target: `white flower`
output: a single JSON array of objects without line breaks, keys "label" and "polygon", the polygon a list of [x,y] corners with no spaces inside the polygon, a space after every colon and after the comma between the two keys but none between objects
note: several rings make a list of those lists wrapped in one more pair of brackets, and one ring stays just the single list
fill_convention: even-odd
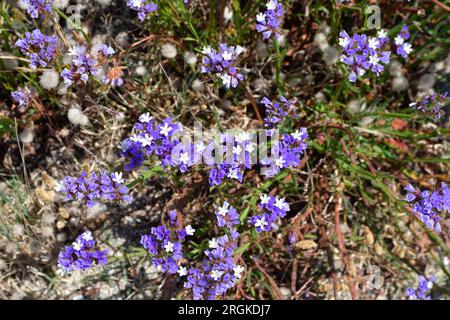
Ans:
[{"label": "white flower", "polygon": [[284,201],[284,199],[277,198],[275,202],[275,206],[279,208],[280,209],[284,209],[288,210],[289,209],[289,205]]},{"label": "white flower", "polygon": [[232,59],[232,52],[226,51],[227,52],[223,52],[222,55],[223,59],[226,61],[228,61]]},{"label": "white flower", "polygon": [[133,134],[130,138],[131,141],[136,142],[140,142],[142,138],[141,139],[140,135],[136,134]]},{"label": "white flower", "polygon": [[411,107],[412,107],[416,105],[417,103],[418,102],[413,102],[408,105]]},{"label": "white flower", "polygon": [[77,251],[81,250],[83,244],[82,243],[79,239],[78,241],[72,243],[73,248]]},{"label": "white flower", "polygon": [[406,53],[408,56],[412,51],[412,45],[410,43],[406,43],[403,45],[403,49]]},{"label": "white flower", "polygon": [[216,281],[222,276],[224,272],[219,270],[213,270],[211,273],[211,277]]},{"label": "white flower", "polygon": [[186,152],[184,152],[180,154],[180,158],[179,158],[181,163],[183,164],[187,164],[189,161],[189,154]]},{"label": "white flower", "polygon": [[263,13],[259,13],[256,17],[257,22],[264,23],[265,21],[265,14]]},{"label": "white flower", "polygon": [[245,269],[245,268],[239,265],[237,265],[233,268],[234,274],[234,276],[239,279],[240,277],[241,279],[241,274]]},{"label": "white flower", "polygon": [[227,176],[227,177],[231,179],[235,179],[237,180],[239,179],[238,174],[238,170],[236,169],[232,169],[230,168],[229,172]]},{"label": "white flower", "polygon": [[263,229],[264,227],[264,226],[268,225],[267,220],[266,222],[265,217],[262,217],[256,221],[255,226],[256,228],[260,228]]},{"label": "white flower", "polygon": [[373,65],[379,64],[377,63],[380,61],[377,55],[373,55],[375,56],[370,56],[369,59],[369,63],[371,63]]},{"label": "white flower", "polygon": [[169,59],[171,59],[175,58],[177,54],[177,50],[176,48],[173,44],[167,43],[161,47],[161,54],[165,57]]},{"label": "white flower", "polygon": [[255,148],[255,143],[248,143],[246,147],[245,146],[245,151],[249,152],[250,154]]},{"label": "white flower", "polygon": [[150,122],[153,118],[154,117],[149,114],[151,113],[145,113],[139,116],[139,121],[142,123],[146,123]]},{"label": "white flower", "polygon": [[145,132],[144,137],[139,136],[139,140],[144,147],[151,145],[152,140],[153,142],[153,137],[151,136],[147,133],[146,134]]},{"label": "white flower", "polygon": [[218,208],[218,212],[216,213],[222,216],[226,216],[229,210],[229,204],[228,202],[224,202],[223,206]]},{"label": "white flower", "polygon": [[167,253],[173,252],[174,250],[174,244],[172,242],[168,241],[167,244],[164,245],[164,248]]},{"label": "white flower", "polygon": [[88,241],[93,240],[92,233],[91,231],[87,231],[82,234],[82,238],[86,241]]},{"label": "white flower", "polygon": [[342,37],[344,38],[339,38],[339,45],[343,47],[343,48],[347,46],[350,42],[350,39],[347,37]]},{"label": "white flower", "polygon": [[405,40],[404,39],[404,38],[399,35],[394,39],[395,44],[398,46],[404,45],[403,44]]},{"label": "white flower", "polygon": [[236,145],[238,146],[233,147],[233,154],[238,155],[242,152],[242,149],[240,145]]},{"label": "white flower", "polygon": [[168,124],[169,123],[164,123],[164,125],[161,129],[160,127],[160,134],[161,134],[167,137],[169,133],[172,129]]},{"label": "white flower", "polygon": [[241,132],[237,134],[235,138],[236,142],[241,143],[250,139],[250,134],[246,132]]},{"label": "white flower", "polygon": [[270,199],[270,195],[269,197],[267,194],[263,194],[260,196],[261,204],[263,205],[268,203]]},{"label": "white flower", "polygon": [[285,162],[285,161],[281,155],[279,158],[275,160],[276,167],[277,165],[280,168],[282,168]]},{"label": "white flower", "polygon": [[226,74],[221,74],[220,77],[222,80],[223,85],[228,88],[231,86],[231,81],[232,79],[230,75]]},{"label": "white flower", "polygon": [[203,153],[206,148],[205,144],[202,142],[198,142],[196,145],[196,151],[199,153]]},{"label": "white flower", "polygon": [[215,238],[211,239],[213,240],[209,240],[209,248],[213,249],[217,248],[219,244],[217,239]]},{"label": "white flower", "polygon": [[291,133],[291,135],[294,139],[298,141],[301,140],[302,134],[303,133],[299,131],[301,130],[297,130],[293,133]]},{"label": "white flower", "polygon": [[267,2],[266,6],[268,10],[275,10],[277,5],[277,1],[273,0],[269,0],[271,1]]},{"label": "white flower", "polygon": [[387,33],[384,29],[380,29],[377,34],[378,37],[381,38],[385,38],[387,37]]},{"label": "white flower", "polygon": [[379,44],[380,44],[379,40],[375,37],[373,37],[369,39],[368,44],[369,48],[375,49],[378,48]]},{"label": "white flower", "polygon": [[207,46],[202,49],[202,53],[206,55],[207,54],[208,54],[212,52],[212,48],[211,46]]},{"label": "white flower", "polygon": [[237,57],[239,55],[243,52],[244,52],[245,49],[241,46],[239,45],[237,45],[235,49],[235,53]]},{"label": "white flower", "polygon": [[194,234],[195,230],[191,225],[189,225],[185,227],[186,234],[189,236],[192,236]]},{"label": "white flower", "polygon": [[112,176],[112,180],[115,182],[119,184],[121,184],[125,181],[122,178],[123,173],[121,172],[115,172]]},{"label": "white flower", "polygon": [[225,22],[226,23],[227,23],[232,19],[233,15],[233,12],[227,5],[224,9],[224,14],[223,14]]},{"label": "white flower", "polygon": [[187,268],[182,266],[179,266],[177,273],[180,275],[178,276],[183,276],[187,275]]}]

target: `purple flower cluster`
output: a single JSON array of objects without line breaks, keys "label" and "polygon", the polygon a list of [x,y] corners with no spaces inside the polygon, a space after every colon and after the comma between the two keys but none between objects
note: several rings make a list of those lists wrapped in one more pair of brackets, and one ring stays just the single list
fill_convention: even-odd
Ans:
[{"label": "purple flower cluster", "polygon": [[340,58],[341,62],[342,62],[350,67],[349,81],[354,82],[356,81],[357,76],[363,76],[369,69],[378,76],[384,70],[384,66],[380,63],[387,65],[390,60],[390,56],[391,52],[385,49],[387,43],[385,37],[368,37],[365,35],[354,34],[351,38],[345,31],[341,31],[339,40],[339,44],[342,48],[343,53]]},{"label": "purple flower cluster", "polygon": [[228,89],[231,87],[236,88],[239,82],[245,78],[236,68],[238,56],[244,51],[244,48],[240,46],[228,46],[225,44],[219,44],[219,52],[210,47],[205,47],[202,52],[205,55],[202,61],[203,64],[201,68],[201,73],[214,73],[221,79],[224,86]]},{"label": "purple flower cluster", "polygon": [[179,165],[181,171],[184,173],[191,164],[191,160],[187,153],[181,152],[179,159],[173,159],[171,155],[175,146],[179,144],[178,135],[182,132],[182,127],[181,123],[173,123],[172,118],[167,118],[160,124],[156,123],[153,117],[148,112],[140,116],[138,121],[134,126],[135,132],[131,137],[126,139],[121,143],[120,150],[121,157],[130,157],[131,161],[125,165],[125,170],[131,170],[141,166],[147,157],[154,155],[161,159],[163,166],[175,166]]},{"label": "purple flower cluster", "polygon": [[[266,167],[264,173],[267,177],[272,177],[277,174],[283,169],[298,166],[301,158],[307,148],[307,140],[309,136],[305,127],[303,127],[290,134],[283,134],[279,142],[271,147],[271,158],[267,157],[261,160],[261,164]],[[273,130],[267,130],[268,137],[273,135]]]},{"label": "purple flower cluster", "polygon": [[441,232],[440,218],[438,214],[450,210],[450,188],[442,181],[441,187],[433,192],[427,190],[423,191],[416,189],[410,184],[405,187],[405,189],[408,193],[406,195],[406,200],[413,205],[412,209],[414,214],[416,214],[421,221],[429,228],[438,233]]},{"label": "purple flower cluster", "polygon": [[129,193],[128,188],[123,184],[122,173],[115,173],[109,174],[106,170],[102,173],[92,173],[89,177],[86,172],[82,172],[81,176],[77,178],[69,176],[66,176],[60,183],[60,184],[57,190],[66,194],[66,201],[76,200],[80,200],[84,201],[88,208],[95,205],[98,200],[111,201],[120,200],[126,203],[130,203],[132,201],[132,197]]},{"label": "purple flower cluster", "polygon": [[70,68],[64,68],[61,75],[64,80],[65,86],[68,87],[75,83],[76,84],[85,83],[89,80],[89,76],[97,76],[100,66],[103,65],[105,58],[115,53],[113,48],[104,44],[102,44],[96,49],[97,57],[91,53],[87,52],[87,48],[84,46],[78,46],[71,49],[69,53],[70,55],[74,56]]},{"label": "purple flower cluster", "polygon": [[190,236],[194,234],[195,230],[190,225],[180,230],[175,230],[178,228],[177,213],[176,209],[169,212],[169,222],[171,229],[167,228],[163,225],[156,227],[152,227],[149,235],[142,235],[140,242],[143,247],[152,255],[152,261],[154,265],[158,270],[172,274],[178,273],[181,275],[186,275],[186,268],[178,265],[183,257],[182,243],[186,236]]},{"label": "purple flower cluster", "polygon": [[428,295],[433,286],[433,282],[435,281],[435,276],[431,276],[428,281],[424,276],[420,275],[419,278],[418,288],[417,289],[411,288],[407,288],[405,292],[405,293],[408,298],[412,300],[431,300],[431,297]]},{"label": "purple flower cluster", "polygon": [[22,2],[28,7],[27,9],[28,15],[29,13],[32,18],[38,18],[40,14],[43,20],[45,17],[47,13],[51,13],[53,4],[53,0],[23,0]]},{"label": "purple flower cluster", "polygon": [[279,29],[281,25],[284,16],[283,5],[276,0],[271,0],[266,3],[267,10],[263,13],[259,13],[256,17],[257,22],[256,27],[257,31],[263,34],[263,39],[269,39],[272,33],[278,41],[279,37]]},{"label": "purple flower cluster", "polygon": [[410,107],[414,107],[418,110],[439,120],[444,113],[444,110],[440,109],[448,103],[447,92],[441,94],[437,94],[435,93],[421,97],[418,101],[414,102],[409,105]]},{"label": "purple flower cluster", "polygon": [[408,32],[408,27],[404,24],[401,31],[394,40],[394,42],[396,46],[396,53],[404,58],[408,58],[407,57],[412,51],[412,46],[410,43],[406,42],[410,37],[409,30]]},{"label": "purple flower cluster", "polygon": [[127,2],[127,6],[131,8],[133,10],[138,11],[138,17],[141,22],[143,22],[150,13],[155,11],[158,9],[158,5],[151,1],[145,0],[128,0]]},{"label": "purple flower cluster", "polygon": [[291,113],[294,116],[296,116],[295,110],[295,106],[296,100],[287,100],[285,97],[281,96],[279,98],[280,102],[274,101],[270,101],[267,97],[263,97],[261,103],[265,106],[266,110],[266,116],[264,119],[264,123],[267,128],[272,128],[276,126],[279,122],[284,120],[287,115]]},{"label": "purple flower cluster", "polygon": [[230,230],[234,228],[234,226],[239,224],[240,222],[239,215],[236,210],[225,201],[222,206],[218,208],[218,209],[215,213],[218,223],[217,223],[219,227],[226,227]]},{"label": "purple flower cluster", "polygon": [[107,250],[94,250],[95,242],[90,231],[86,231],[77,237],[77,239],[73,242],[71,246],[66,246],[64,250],[59,253],[58,258],[58,266],[61,272],[65,273],[76,270],[85,270],[90,268],[96,264],[102,266],[106,264],[108,252]]},{"label": "purple flower cluster", "polygon": [[280,198],[277,196],[273,196],[265,194],[260,195],[260,201],[259,206],[262,211],[263,209],[263,214],[253,216],[249,218],[249,224],[255,227],[257,232],[267,232],[273,230],[278,230],[278,225],[274,222],[279,218],[284,218],[289,210],[290,210],[289,205],[284,198]]},{"label": "purple flower cluster", "polygon": [[26,106],[28,106],[30,102],[32,97],[32,93],[30,89],[27,87],[22,87],[24,88],[19,87],[17,90],[12,92],[11,95],[14,101],[18,104],[19,108],[19,109],[23,110]]},{"label": "purple flower cluster", "polygon": [[52,61],[56,54],[58,44],[58,40],[56,36],[51,36],[43,35],[39,29],[36,29],[30,33],[28,32],[25,33],[25,37],[16,41],[15,45],[20,48],[21,52],[31,60],[30,65],[29,65],[32,70],[38,67],[38,66],[45,67]]}]

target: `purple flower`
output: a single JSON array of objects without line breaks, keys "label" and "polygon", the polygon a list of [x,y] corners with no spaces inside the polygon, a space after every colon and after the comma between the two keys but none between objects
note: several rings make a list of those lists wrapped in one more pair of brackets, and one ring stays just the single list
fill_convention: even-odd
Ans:
[{"label": "purple flower", "polygon": [[29,87],[19,87],[17,90],[12,92],[11,95],[14,101],[19,105],[19,109],[23,110],[26,106],[28,106],[30,102],[32,97],[32,93],[30,89],[27,88]]},{"label": "purple flower", "polygon": [[58,38],[55,36],[51,36],[43,35],[39,29],[36,29],[30,33],[28,32],[25,33],[25,38],[20,39],[16,41],[15,45],[19,48],[21,52],[31,60],[30,65],[29,65],[32,70],[38,67],[38,66],[45,67],[53,60],[56,54],[58,43]]},{"label": "purple flower", "polygon": [[273,230],[278,230],[278,225],[274,222],[279,218],[284,218],[290,209],[288,204],[284,198],[280,198],[277,196],[273,196],[265,194],[260,195],[260,201],[259,206],[262,211],[262,214],[253,216],[249,218],[249,224],[254,226],[258,232],[267,232]]},{"label": "purple flower", "polygon": [[60,183],[60,184],[57,190],[66,194],[66,201],[77,200],[84,201],[87,207],[92,207],[99,201],[114,201],[118,200],[127,203],[131,203],[132,198],[127,187],[123,184],[122,173],[115,173],[109,174],[106,170],[101,173],[92,173],[89,177],[86,172],[82,172],[81,176],[77,178],[69,176],[66,176]]},{"label": "purple flower", "polygon": [[435,281],[435,276],[432,276],[428,279],[421,275],[419,277],[418,289],[410,288],[405,289],[405,294],[409,299],[414,300],[431,300],[431,297],[428,295],[433,286],[433,282]]},{"label": "purple flower", "polygon": [[354,82],[356,81],[357,76],[363,76],[366,72],[370,70],[378,76],[384,69],[384,65],[388,64],[390,60],[390,51],[384,49],[389,41],[386,41],[386,35],[382,34],[382,38],[374,37],[368,37],[365,35],[354,34],[351,38],[345,31],[341,31],[339,40],[339,44],[342,48],[342,53],[340,60],[350,68],[349,81]]},{"label": "purple flower", "polygon": [[408,58],[407,57],[412,51],[412,46],[410,43],[406,42],[410,37],[409,30],[408,32],[408,27],[405,25],[403,25],[401,32],[398,34],[394,40],[397,50],[396,48],[396,53],[404,58]]},{"label": "purple flower", "polygon": [[58,266],[61,272],[65,273],[76,270],[85,270],[90,268],[96,264],[102,266],[106,264],[108,252],[107,250],[100,251],[94,249],[95,245],[95,242],[90,231],[86,231],[77,237],[71,246],[66,246],[64,250],[59,253],[58,258]]},{"label": "purple flower", "polygon": [[267,10],[263,13],[259,13],[256,17],[257,22],[256,27],[257,31],[263,34],[263,39],[268,39],[273,34],[278,41],[279,37],[279,29],[281,25],[284,15],[283,9],[283,5],[276,0],[271,0],[266,3]]},{"label": "purple flower", "polygon": [[422,112],[427,115],[433,117],[438,120],[439,120],[444,113],[443,107],[448,103],[447,92],[442,94],[438,94],[434,93],[430,95],[425,95],[415,102],[412,103],[408,106],[417,108],[417,110]]},{"label": "purple flower", "polygon": [[41,15],[42,19],[45,19],[45,17],[47,13],[51,13],[53,4],[53,0],[21,0],[27,7],[27,12],[29,13],[31,17],[36,19],[37,18]]},{"label": "purple flower", "polygon": [[227,89],[232,88],[236,88],[239,82],[245,78],[236,68],[238,56],[244,51],[244,48],[240,46],[228,46],[225,44],[219,44],[219,52],[209,47],[205,47],[202,52],[204,55],[202,62],[201,73],[212,73],[217,75],[221,79],[223,84]]},{"label": "purple flower", "polygon": [[219,227],[223,227],[225,226],[230,229],[233,229],[234,226],[240,223],[239,216],[239,215],[233,207],[229,205],[229,203],[225,201],[222,207],[219,207],[215,214],[218,220],[218,225]]},{"label": "purple flower", "polygon": [[405,200],[412,204],[412,211],[426,226],[437,233],[441,232],[440,218],[439,213],[443,213],[450,210],[450,190],[446,184],[447,183],[442,182],[440,188],[438,188],[433,192],[431,192],[426,190],[421,192],[419,189],[415,189],[411,184],[407,185],[404,189],[408,192]]},{"label": "purple flower", "polygon": [[127,2],[127,6],[131,8],[133,10],[138,11],[138,17],[141,22],[143,22],[150,13],[155,11],[158,9],[158,5],[152,2],[153,1],[143,0],[128,0]]},{"label": "purple flower", "polygon": [[293,114],[291,115],[296,116],[295,109],[295,100],[287,100],[285,97],[281,96],[279,98],[279,102],[274,101],[270,101],[267,97],[263,97],[261,103],[265,105],[266,111],[266,116],[264,119],[264,121],[266,128],[272,128],[279,124],[280,121],[283,121],[288,114]]}]

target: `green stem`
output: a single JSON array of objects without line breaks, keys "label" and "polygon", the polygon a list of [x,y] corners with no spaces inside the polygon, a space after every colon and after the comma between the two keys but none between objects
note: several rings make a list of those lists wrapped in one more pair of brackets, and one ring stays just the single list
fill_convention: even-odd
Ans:
[{"label": "green stem", "polygon": [[278,41],[279,40],[274,39],[275,59],[276,74],[275,75],[276,83],[279,94],[284,95],[284,92],[281,81],[281,58],[280,47]]}]

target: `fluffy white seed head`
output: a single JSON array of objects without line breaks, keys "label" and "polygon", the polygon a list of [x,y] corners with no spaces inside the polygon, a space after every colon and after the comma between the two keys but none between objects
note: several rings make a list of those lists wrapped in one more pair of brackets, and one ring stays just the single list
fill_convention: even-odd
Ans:
[{"label": "fluffy white seed head", "polygon": [[195,65],[197,62],[197,57],[195,53],[189,51],[184,54],[184,58],[185,62],[189,65]]},{"label": "fluffy white seed head", "polygon": [[204,90],[204,87],[203,82],[198,79],[195,79],[192,84],[192,88],[193,90],[198,91],[200,92]]},{"label": "fluffy white seed head", "polygon": [[224,22],[227,23],[232,20],[233,14],[233,12],[228,6],[224,8]]},{"label": "fluffy white seed head", "polygon": [[126,32],[120,32],[115,38],[115,40],[120,46],[124,48],[128,48],[130,46],[128,33]]},{"label": "fluffy white seed head", "polygon": [[403,91],[407,89],[408,89],[409,85],[407,78],[402,75],[398,75],[400,76],[396,76],[392,81],[392,90],[395,91]]},{"label": "fluffy white seed head", "polygon": [[176,57],[177,53],[177,49],[173,44],[167,43],[161,47],[161,53],[165,58],[172,59]]},{"label": "fluffy white seed head", "polygon": [[143,65],[141,64],[136,67],[135,72],[138,76],[144,76],[147,72],[147,68]]},{"label": "fluffy white seed head", "polygon": [[19,138],[22,143],[31,143],[34,139],[34,131],[32,127],[27,127],[19,134]]},{"label": "fluffy white seed head", "polygon": [[75,107],[71,107],[68,112],[68,118],[71,123],[75,125],[85,126],[89,123],[89,119],[88,118],[80,109]]},{"label": "fluffy white seed head", "polygon": [[54,0],[53,2],[53,6],[57,8],[58,9],[65,9],[67,6],[69,2],[69,0]]},{"label": "fluffy white seed head", "polygon": [[43,88],[47,90],[49,90],[53,89],[57,87],[59,83],[59,76],[57,72],[53,69],[48,69],[44,71],[40,77],[40,83]]}]

